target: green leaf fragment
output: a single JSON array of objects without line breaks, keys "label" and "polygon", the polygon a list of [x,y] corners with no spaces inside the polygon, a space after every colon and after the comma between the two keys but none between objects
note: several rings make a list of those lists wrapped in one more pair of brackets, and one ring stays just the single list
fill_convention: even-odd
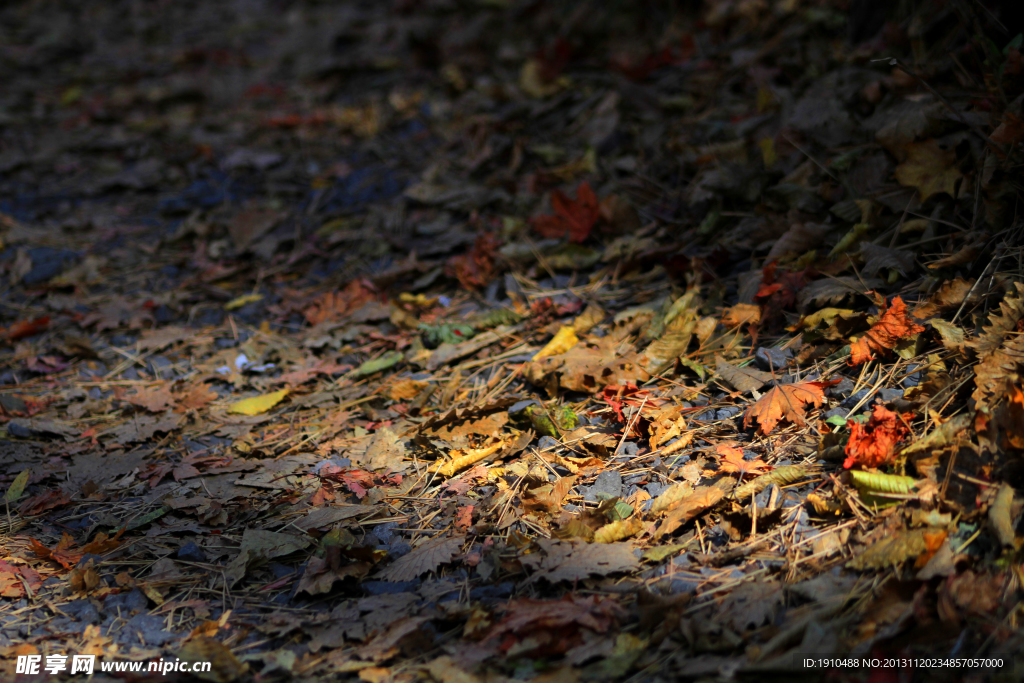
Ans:
[{"label": "green leaf fragment", "polygon": [[404,357],[402,353],[397,351],[390,351],[375,359],[368,360],[351,372],[350,376],[355,379],[365,377],[390,368],[402,361]]},{"label": "green leaf fragment", "polygon": [[30,470],[26,469],[17,475],[5,494],[5,501],[8,503],[13,503],[21,497],[29,480],[30,474]]}]

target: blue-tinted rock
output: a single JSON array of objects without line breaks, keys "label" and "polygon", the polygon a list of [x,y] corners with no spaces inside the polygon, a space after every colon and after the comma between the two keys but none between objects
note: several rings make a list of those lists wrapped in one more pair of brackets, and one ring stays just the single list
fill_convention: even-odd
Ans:
[{"label": "blue-tinted rock", "polygon": [[188,542],[180,548],[177,554],[177,558],[184,561],[202,563],[207,561],[207,556],[203,550],[194,542]]},{"label": "blue-tinted rock", "polygon": [[789,361],[793,357],[793,353],[791,349],[784,349],[760,347],[756,351],[754,360],[759,369],[765,371],[780,370],[786,367]]}]

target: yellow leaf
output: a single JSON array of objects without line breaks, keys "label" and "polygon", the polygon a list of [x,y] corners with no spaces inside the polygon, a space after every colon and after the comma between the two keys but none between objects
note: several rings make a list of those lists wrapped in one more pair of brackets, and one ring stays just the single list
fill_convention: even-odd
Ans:
[{"label": "yellow leaf", "polygon": [[536,360],[565,353],[579,342],[575,329],[571,326],[562,326],[549,343],[535,355],[532,360]]},{"label": "yellow leaf", "polygon": [[943,150],[935,139],[930,139],[922,142],[909,144],[906,149],[908,159],[895,168],[895,178],[902,185],[916,188],[920,191],[922,203],[933,195],[944,192],[955,198],[955,182],[963,176],[955,165],[956,155],[954,150]]},{"label": "yellow leaf", "polygon": [[594,542],[601,543],[613,543],[631,537],[640,531],[642,527],[642,522],[636,518],[628,520],[623,520],[609,523],[597,530],[594,535]]},{"label": "yellow leaf", "polygon": [[456,473],[480,461],[504,447],[505,442],[500,441],[492,445],[477,449],[467,449],[463,451],[455,450],[451,452],[453,459],[445,462],[439,461],[428,467],[428,472],[436,472],[444,476],[452,476]]},{"label": "yellow leaf", "polygon": [[278,391],[262,395],[241,400],[231,404],[228,408],[228,413],[244,414],[242,415],[253,416],[264,413],[274,407],[290,393],[290,389],[283,389]]},{"label": "yellow leaf", "polygon": [[225,310],[233,310],[238,309],[250,303],[253,303],[261,300],[264,298],[262,294],[254,293],[240,296],[230,301],[224,306]]}]

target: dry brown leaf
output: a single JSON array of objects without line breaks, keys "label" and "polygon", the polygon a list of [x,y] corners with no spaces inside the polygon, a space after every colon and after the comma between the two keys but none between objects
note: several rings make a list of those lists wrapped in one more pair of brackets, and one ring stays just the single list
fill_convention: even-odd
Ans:
[{"label": "dry brown leaf", "polygon": [[724,497],[725,491],[717,486],[703,486],[694,490],[692,494],[678,502],[671,510],[658,529],[655,538],[659,538],[672,533],[681,526],[716,504]]},{"label": "dry brown leaf", "polygon": [[988,514],[989,522],[1000,544],[1005,546],[1018,547],[1016,536],[1012,520],[1012,511],[1014,495],[1014,490],[1009,484],[1003,483],[999,488],[996,497],[989,509]]},{"label": "dry brown leaf", "polygon": [[543,552],[520,556],[523,565],[536,571],[529,581],[542,578],[554,583],[561,581],[577,581],[593,576],[603,576],[613,573],[633,570],[639,566],[639,561],[633,554],[634,547],[633,543],[580,543],[543,539],[536,541]]},{"label": "dry brown leaf", "polygon": [[752,419],[757,420],[761,434],[769,434],[781,419],[785,419],[799,426],[803,426],[806,406],[820,407],[824,399],[824,388],[837,382],[820,382],[815,381],[775,386],[744,412],[744,429],[749,428]]},{"label": "dry brown leaf", "polygon": [[412,580],[427,572],[435,571],[440,565],[451,561],[452,557],[459,552],[465,539],[463,535],[447,537],[439,536],[425,542],[407,554],[399,558],[379,574],[382,580],[397,582]]},{"label": "dry brown leaf", "polygon": [[859,570],[876,569],[898,565],[910,559],[920,558],[927,553],[933,553],[941,546],[947,535],[943,529],[915,529],[902,531],[886,536],[856,556],[848,563],[849,567]]},{"label": "dry brown leaf", "polygon": [[688,482],[683,482],[674,484],[660,494],[653,502],[650,510],[652,514],[657,514],[671,510],[683,500],[693,494],[694,490],[692,485]]},{"label": "dry brown leaf", "polygon": [[933,317],[947,311],[959,308],[969,297],[976,298],[976,294],[972,296],[971,292],[975,280],[965,280],[960,276],[953,280],[944,282],[929,298],[927,302],[920,305],[914,310],[913,315],[919,319],[925,319]]},{"label": "dry brown leaf", "polygon": [[754,304],[744,303],[740,303],[724,310],[722,317],[722,324],[728,327],[737,327],[745,324],[756,325],[760,322],[761,316],[761,307]]},{"label": "dry brown leaf", "polygon": [[177,654],[179,659],[190,663],[207,662],[211,663],[211,670],[201,675],[203,679],[217,683],[230,683],[244,676],[248,671],[248,665],[239,661],[227,646],[211,638],[199,637],[190,640],[184,644]]},{"label": "dry brown leaf", "polygon": [[751,367],[738,367],[731,364],[720,356],[716,354],[716,372],[735,389],[742,392],[749,392],[759,389],[767,382],[774,378],[771,373],[757,370]]},{"label": "dry brown leaf", "polygon": [[561,511],[564,500],[575,484],[576,476],[560,477],[556,482],[542,486],[525,490],[522,496],[522,503],[525,509],[530,512],[541,511],[553,514]]}]

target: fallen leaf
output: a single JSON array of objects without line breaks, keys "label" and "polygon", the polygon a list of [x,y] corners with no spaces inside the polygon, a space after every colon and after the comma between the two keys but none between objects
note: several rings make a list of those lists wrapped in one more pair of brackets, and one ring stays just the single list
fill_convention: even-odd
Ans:
[{"label": "fallen leaf", "polygon": [[907,314],[906,305],[899,296],[895,296],[887,310],[882,314],[881,319],[859,339],[851,343],[851,352],[850,365],[858,365],[874,358],[874,352],[888,353],[901,340],[910,338],[924,331],[924,327],[915,323]]},{"label": "fallen leaf", "polygon": [[598,529],[594,534],[594,542],[603,544],[612,543],[634,536],[643,528],[643,522],[638,518],[634,517],[627,520],[621,520],[609,523]]},{"label": "fallen leaf", "polygon": [[200,637],[191,639],[183,645],[177,654],[178,659],[192,663],[210,663],[210,670],[196,673],[197,677],[215,683],[231,683],[245,675],[248,671],[248,664],[239,661],[227,646],[211,638]]},{"label": "fallen leaf", "polygon": [[534,581],[542,578],[552,583],[563,581],[577,581],[593,576],[604,576],[609,574],[633,570],[639,566],[639,561],[633,554],[634,545],[630,543],[615,543],[597,544],[541,539],[537,542],[542,552],[519,557],[522,564],[535,572],[529,581]]},{"label": "fallen leaf", "polygon": [[843,464],[844,468],[849,469],[856,465],[861,467],[876,468],[891,462],[897,444],[911,433],[907,421],[912,418],[912,413],[900,414],[889,410],[881,404],[876,404],[869,420],[864,424],[850,421],[850,436],[845,448],[846,458]]},{"label": "fallen leaf", "polygon": [[926,201],[933,195],[945,192],[952,197],[956,197],[956,183],[963,176],[956,166],[956,153],[954,149],[943,150],[935,139],[930,139],[920,142],[908,144],[905,149],[908,158],[896,167],[895,178],[902,185],[919,189],[922,203]]},{"label": "fallen leaf", "polygon": [[500,450],[506,445],[504,441],[499,442],[483,448],[461,450],[452,450],[451,455],[452,459],[447,461],[438,461],[428,467],[428,472],[435,472],[445,476],[450,476],[477,463]]},{"label": "fallen leaf", "polygon": [[725,491],[717,486],[704,486],[696,489],[688,496],[677,502],[658,528],[655,538],[659,538],[672,533],[682,525],[693,519],[699,514],[712,507],[724,497]]},{"label": "fallen leaf", "polygon": [[563,326],[545,346],[533,356],[532,360],[536,360],[565,353],[579,342],[574,326]]},{"label": "fallen leaf", "polygon": [[715,451],[721,458],[719,465],[719,470],[728,473],[738,473],[742,475],[750,474],[755,475],[763,474],[770,466],[759,458],[751,460],[744,459],[744,454],[741,449],[724,444],[717,444]]},{"label": "fallen leaf", "polygon": [[738,327],[745,324],[756,325],[761,321],[761,308],[755,304],[740,303],[724,310],[722,317],[722,324],[728,327]]},{"label": "fallen leaf", "polygon": [[781,419],[785,419],[799,426],[803,426],[806,406],[820,407],[824,399],[824,388],[839,382],[835,380],[830,382],[821,382],[815,381],[775,386],[744,412],[744,429],[749,428],[752,419],[757,420],[761,434],[769,434]]},{"label": "fallen leaf", "polygon": [[291,389],[283,389],[278,391],[237,401],[229,405],[228,412],[231,413],[253,416],[264,413],[271,409],[279,403],[290,393]]},{"label": "fallen leaf", "polygon": [[578,186],[576,201],[572,200],[559,190],[553,191],[551,199],[555,214],[536,217],[532,222],[538,233],[545,237],[556,239],[567,235],[572,242],[581,243],[586,240],[598,219],[600,214],[600,209],[597,198],[589,184],[585,181]]},{"label": "fallen leaf", "polygon": [[772,373],[760,371],[750,367],[738,367],[731,364],[720,356],[716,355],[716,373],[738,391],[748,392],[760,389],[764,384],[773,379]]},{"label": "fallen leaf", "polygon": [[16,502],[21,497],[28,482],[31,474],[29,469],[24,469],[17,475],[6,491],[4,498],[5,502],[9,504]]},{"label": "fallen leaf", "polygon": [[291,534],[246,528],[243,532],[241,544],[236,554],[224,571],[224,576],[229,589],[240,581],[250,569],[271,559],[292,553],[307,547],[311,542],[311,538]]},{"label": "fallen leaf", "polygon": [[455,554],[459,552],[466,537],[460,536],[439,536],[425,542],[407,554],[399,558],[378,574],[382,580],[398,582],[412,580],[427,572],[435,571],[440,565],[451,561]]}]

